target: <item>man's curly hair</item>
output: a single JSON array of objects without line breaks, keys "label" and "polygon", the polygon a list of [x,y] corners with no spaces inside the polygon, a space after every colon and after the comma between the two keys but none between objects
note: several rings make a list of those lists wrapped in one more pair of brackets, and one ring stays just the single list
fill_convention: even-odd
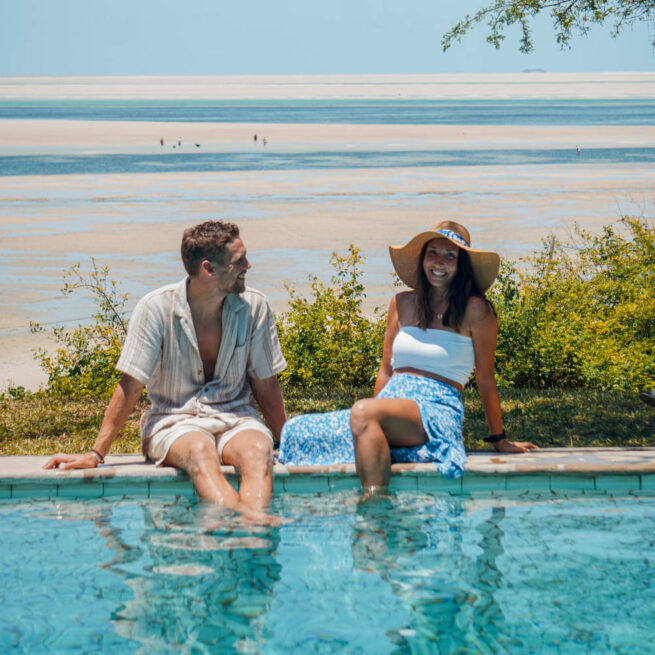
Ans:
[{"label": "man's curly hair", "polygon": [[237,225],[231,222],[216,220],[210,220],[184,230],[181,247],[181,255],[185,270],[191,276],[198,274],[202,261],[207,260],[213,262],[223,263],[223,259],[226,245],[235,239],[239,237],[239,229]]}]

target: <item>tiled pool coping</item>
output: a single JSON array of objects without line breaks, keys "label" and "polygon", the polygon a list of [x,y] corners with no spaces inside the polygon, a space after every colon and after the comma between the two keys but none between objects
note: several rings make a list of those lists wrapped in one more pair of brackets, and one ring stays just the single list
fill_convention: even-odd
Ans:
[{"label": "tiled pool coping", "polygon": [[[414,489],[443,492],[456,495],[483,492],[521,493],[531,491],[575,491],[585,493],[637,492],[655,489],[655,448],[593,448],[589,449],[543,449],[520,455],[506,455],[488,452],[469,452],[465,475],[457,480],[449,480],[440,475],[433,464],[397,464],[392,466],[391,489]],[[106,465],[93,469],[71,471],[45,470],[41,468],[48,458],[43,456],[22,456],[0,457],[0,499],[32,498],[36,497],[87,498],[110,496],[144,496],[175,495],[193,496],[193,489],[187,474],[170,467],[156,467],[139,455],[111,455],[106,458]],[[353,465],[302,467],[287,467],[276,463],[274,471],[274,486],[277,493],[286,491],[296,493],[356,488],[360,485]],[[237,485],[238,477],[232,467],[223,467],[224,473]]]}]

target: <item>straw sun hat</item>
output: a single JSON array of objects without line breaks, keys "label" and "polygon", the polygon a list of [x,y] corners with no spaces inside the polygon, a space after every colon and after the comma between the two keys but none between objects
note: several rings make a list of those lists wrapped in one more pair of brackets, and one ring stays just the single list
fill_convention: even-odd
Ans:
[{"label": "straw sun hat", "polygon": [[470,246],[471,241],[468,230],[458,223],[450,221],[442,221],[429,230],[422,232],[414,237],[404,246],[390,246],[389,250],[392,262],[397,274],[406,285],[416,289],[418,285],[419,259],[423,246],[428,242],[436,238],[445,238],[469,254],[475,280],[478,286],[483,293],[492,285],[498,273],[500,262],[499,254],[493,252],[474,249]]}]

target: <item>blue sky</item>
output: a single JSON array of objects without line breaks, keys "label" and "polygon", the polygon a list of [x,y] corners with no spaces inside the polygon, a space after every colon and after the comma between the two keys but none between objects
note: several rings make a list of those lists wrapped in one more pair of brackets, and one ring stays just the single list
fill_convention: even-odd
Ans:
[{"label": "blue sky", "polygon": [[456,2],[445,0],[206,0],[0,0],[0,76],[24,75],[229,74],[265,74],[515,72],[537,68],[557,72],[622,71],[655,71],[655,56],[647,23],[628,29],[617,39],[610,38],[611,25],[594,27],[588,37],[575,37],[572,49],[561,51],[556,43],[549,17],[545,16],[535,23],[535,52],[527,56],[518,52],[518,29],[511,30],[500,52],[485,42],[483,29],[477,29],[446,53],[441,53],[440,36],[463,15],[485,4],[478,0]]}]

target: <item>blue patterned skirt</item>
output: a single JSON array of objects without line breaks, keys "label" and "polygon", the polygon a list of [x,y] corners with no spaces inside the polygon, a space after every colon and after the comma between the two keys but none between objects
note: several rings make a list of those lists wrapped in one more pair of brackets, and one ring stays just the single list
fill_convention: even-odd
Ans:
[{"label": "blue patterned skirt", "polygon": [[[429,440],[418,447],[390,448],[392,462],[434,462],[444,477],[455,478],[463,474],[466,457],[462,439],[464,408],[460,392],[451,385],[425,377],[402,373],[393,375],[376,398],[402,398],[414,400],[419,408],[423,427]],[[278,458],[281,463],[289,465],[328,465],[354,462],[353,436],[350,427],[350,409],[320,414],[309,414],[297,416],[287,421],[282,431]]]}]

